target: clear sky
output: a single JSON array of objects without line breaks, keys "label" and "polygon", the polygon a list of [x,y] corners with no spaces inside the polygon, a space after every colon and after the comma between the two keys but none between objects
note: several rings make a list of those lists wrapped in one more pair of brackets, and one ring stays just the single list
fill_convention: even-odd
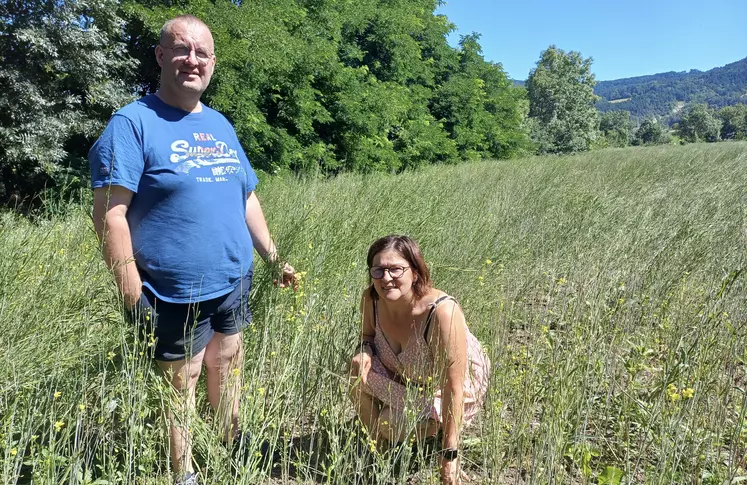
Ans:
[{"label": "clear sky", "polygon": [[671,71],[706,70],[747,58],[747,0],[520,0],[516,1],[486,0],[449,0],[436,11],[445,15],[458,27],[448,40],[456,46],[461,35],[477,32],[482,35],[480,42],[486,60],[501,63],[511,79],[524,80],[539,58],[541,52],[552,44],[566,51],[574,50],[594,59],[592,68],[597,80],[608,80]]}]

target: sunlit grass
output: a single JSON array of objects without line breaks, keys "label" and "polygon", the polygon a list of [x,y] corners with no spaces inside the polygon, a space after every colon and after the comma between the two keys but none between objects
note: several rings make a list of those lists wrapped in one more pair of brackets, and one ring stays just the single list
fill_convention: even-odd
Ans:
[{"label": "sunlit grass", "polygon": [[[346,388],[345,368],[359,326],[358,303],[365,278],[365,253],[372,240],[390,233],[407,233],[420,242],[438,287],[460,299],[472,330],[487,346],[494,368],[485,414],[465,434],[465,467],[481,483],[726,483],[746,475],[745,376],[745,174],[747,144],[726,144],[606,150],[568,158],[537,158],[441,167],[395,176],[342,176],[331,181],[270,179],[263,183],[259,195],[281,252],[304,275],[298,292],[274,289],[265,268],[258,262],[253,301],[254,324],[245,331],[246,357],[241,406],[242,427],[250,432],[244,460],[233,459],[223,446],[204,392],[200,393],[193,428],[196,462],[205,483],[311,482],[343,483],[381,481],[431,483],[439,477],[432,459],[410,466],[407,452],[400,461],[364,452],[369,443],[356,430]],[[9,214],[0,215],[0,447],[3,483],[171,483],[167,454],[167,435],[160,409],[170,404],[170,394],[149,359],[149,342],[139,342],[122,317],[113,282],[102,264],[87,207],[71,207],[65,215],[33,223]],[[275,459],[261,463],[259,441],[263,441]]]}]

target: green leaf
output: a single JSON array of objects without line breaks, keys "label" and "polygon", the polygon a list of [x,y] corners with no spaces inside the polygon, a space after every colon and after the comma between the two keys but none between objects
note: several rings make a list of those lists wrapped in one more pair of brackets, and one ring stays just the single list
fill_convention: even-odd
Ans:
[{"label": "green leaf", "polygon": [[621,482],[625,474],[624,471],[616,467],[611,466],[607,466],[602,473],[599,474],[598,479],[598,483],[601,485],[619,485]]}]

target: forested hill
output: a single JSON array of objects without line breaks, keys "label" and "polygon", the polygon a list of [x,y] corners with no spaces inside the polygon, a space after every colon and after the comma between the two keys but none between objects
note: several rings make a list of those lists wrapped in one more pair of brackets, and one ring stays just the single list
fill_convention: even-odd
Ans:
[{"label": "forested hill", "polygon": [[715,108],[741,103],[747,103],[747,58],[739,61],[707,71],[672,72],[599,82],[594,92],[603,98],[597,105],[600,111],[628,110],[633,118],[641,119],[649,117],[671,120],[676,119],[681,111],[686,105],[694,103],[705,103]]}]

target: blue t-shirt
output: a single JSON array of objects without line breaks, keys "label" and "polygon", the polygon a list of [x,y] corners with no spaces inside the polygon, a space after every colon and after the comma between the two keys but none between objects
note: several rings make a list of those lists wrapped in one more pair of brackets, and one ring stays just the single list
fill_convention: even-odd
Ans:
[{"label": "blue t-shirt", "polygon": [[230,123],[220,113],[203,105],[201,112],[191,113],[169,106],[154,95],[149,95],[124,107],[113,116],[105,130],[89,152],[92,183],[93,189],[117,185],[135,192],[127,212],[135,260],[144,285],[162,300],[175,303],[202,301],[228,294],[253,265],[253,245],[245,220],[247,194],[255,189],[258,181]]}]

